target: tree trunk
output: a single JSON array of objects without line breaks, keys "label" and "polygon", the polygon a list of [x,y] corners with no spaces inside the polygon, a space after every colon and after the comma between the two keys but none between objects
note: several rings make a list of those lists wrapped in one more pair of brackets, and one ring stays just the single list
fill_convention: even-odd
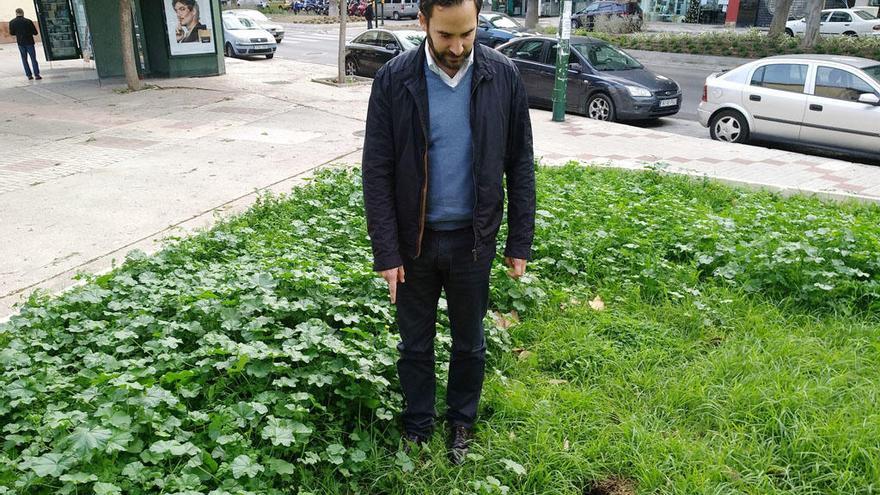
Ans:
[{"label": "tree trunk", "polygon": [[119,18],[121,38],[121,45],[124,73],[129,90],[136,91],[142,89],[142,84],[139,78],[135,61],[133,41],[132,10],[131,0],[119,0]]},{"label": "tree trunk", "polygon": [[338,59],[338,74],[337,83],[340,84],[346,82],[345,65],[346,26],[347,16],[347,9],[346,0],[338,0],[339,10],[339,36]]},{"label": "tree trunk", "polygon": [[527,0],[526,13],[525,23],[525,27],[530,30],[534,30],[538,27],[539,8],[538,4],[538,0]]},{"label": "tree trunk", "polygon": [[818,39],[820,28],[820,22],[824,0],[809,0],[807,5],[806,26],[804,37],[801,45],[804,50],[811,50]]},{"label": "tree trunk", "polygon": [[769,37],[778,37],[785,33],[785,26],[792,6],[793,0],[776,0],[772,23],[771,24],[769,32]]}]

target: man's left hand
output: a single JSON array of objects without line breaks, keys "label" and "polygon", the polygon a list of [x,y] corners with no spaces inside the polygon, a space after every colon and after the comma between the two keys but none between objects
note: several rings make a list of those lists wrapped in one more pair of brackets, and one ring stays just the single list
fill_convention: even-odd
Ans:
[{"label": "man's left hand", "polygon": [[504,261],[506,266],[510,268],[506,273],[512,278],[517,279],[521,277],[525,272],[527,260],[509,257],[505,257]]}]

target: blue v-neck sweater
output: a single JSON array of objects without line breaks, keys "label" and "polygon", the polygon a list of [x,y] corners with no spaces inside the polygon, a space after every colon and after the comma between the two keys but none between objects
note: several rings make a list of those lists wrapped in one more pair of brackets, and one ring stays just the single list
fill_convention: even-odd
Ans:
[{"label": "blue v-neck sweater", "polygon": [[475,187],[473,173],[473,149],[470,122],[470,95],[473,66],[468,67],[467,72],[455,88],[450,87],[436,74],[425,64],[429,106],[429,146],[428,197],[426,219],[428,226],[435,230],[452,230],[471,226],[475,201]]}]

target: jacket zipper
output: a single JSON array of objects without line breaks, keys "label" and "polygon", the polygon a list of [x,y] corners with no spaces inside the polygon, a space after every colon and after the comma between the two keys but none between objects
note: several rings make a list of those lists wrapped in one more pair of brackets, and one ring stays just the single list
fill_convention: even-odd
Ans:
[{"label": "jacket zipper", "polygon": [[472,175],[474,186],[474,207],[472,215],[472,228],[474,235],[474,246],[472,250],[473,260],[475,263],[477,260],[477,248],[478,238],[476,216],[478,200],[477,173],[476,168],[476,161],[474,158],[477,148],[475,145],[473,133],[474,133],[473,118],[472,119],[474,98],[478,86],[481,82],[483,78],[475,74],[473,75],[478,78],[472,88],[471,97],[471,106],[469,111],[470,115],[472,147]]},{"label": "jacket zipper", "polygon": [[421,202],[419,226],[419,232],[417,244],[417,248],[415,258],[420,257],[423,237],[426,220],[426,209],[428,178],[428,155],[429,139],[423,116],[419,111],[420,123],[423,131],[425,147],[423,164],[424,162],[424,179],[421,194]]}]

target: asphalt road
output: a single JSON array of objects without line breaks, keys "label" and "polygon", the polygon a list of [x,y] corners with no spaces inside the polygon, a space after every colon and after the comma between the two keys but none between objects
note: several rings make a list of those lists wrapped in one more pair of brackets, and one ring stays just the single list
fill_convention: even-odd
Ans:
[{"label": "asphalt road", "polygon": [[[708,130],[698,123],[697,110],[702,94],[703,84],[707,76],[722,69],[731,69],[745,60],[711,57],[682,56],[678,55],[627,50],[649,69],[676,81],[682,89],[683,99],[679,114],[650,122],[632,124],[681,135],[710,139]],[[276,57],[317,64],[335,66],[337,62],[338,27],[332,24],[326,25],[292,24],[284,24],[286,35],[276,52]],[[851,161],[859,161],[867,164],[880,165],[880,161],[860,159],[844,153],[827,152],[820,150],[805,150],[802,146],[763,142],[753,144],[792,151],[805,152]],[[420,29],[413,20],[385,20],[385,27],[392,29]],[[366,30],[365,22],[351,24],[346,31],[346,39],[349,41]]]},{"label": "asphalt road", "polygon": [[[671,118],[665,118],[655,122],[637,125],[648,126],[660,130],[688,136],[708,138],[708,131],[698,124],[696,111],[702,91],[704,77],[715,70],[696,71],[693,67],[678,65],[649,62],[642,57],[643,63],[651,69],[675,80],[682,86],[683,94],[682,109],[679,114]],[[299,61],[324,65],[333,65],[337,64],[338,29],[336,25],[287,24],[285,25],[285,37],[276,52],[276,57]],[[386,19],[385,27],[395,29],[418,28],[414,21],[408,20],[395,21]],[[364,23],[356,23],[346,28],[346,39],[349,41],[367,29]]]}]

